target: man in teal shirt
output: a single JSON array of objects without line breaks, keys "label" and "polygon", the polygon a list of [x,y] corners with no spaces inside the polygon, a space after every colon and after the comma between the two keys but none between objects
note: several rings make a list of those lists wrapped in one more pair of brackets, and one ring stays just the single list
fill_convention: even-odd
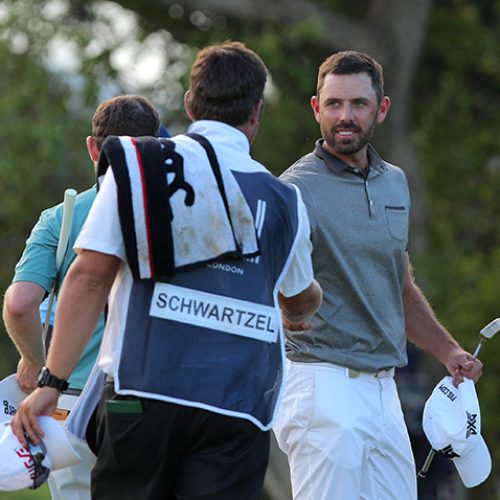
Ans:
[{"label": "man in teal shirt", "polygon": [[[43,211],[28,240],[21,258],[16,266],[13,281],[7,290],[4,298],[3,317],[7,331],[21,355],[17,371],[17,379],[24,392],[30,392],[36,388],[36,378],[45,361],[45,350],[42,339],[42,325],[38,308],[56,280],[56,296],[69,267],[77,255],[71,250],[96,196],[96,189],[93,187],[77,195],[68,246],[60,268],[56,269],[56,253],[63,213],[63,203]],[[158,113],[146,98],[138,96],[118,96],[102,103],[97,109],[92,120],[92,135],[87,138],[87,149],[96,169],[101,146],[108,135],[153,136],[158,135],[160,124]],[[53,500],[90,500],[90,473],[96,458],[83,442],[72,442],[74,447],[83,460],[75,466],[52,472],[49,478],[49,486]],[[75,369],[69,378],[69,394],[76,394],[83,388],[97,356],[104,328],[104,318],[101,317],[90,342],[84,351]]]},{"label": "man in teal shirt", "polygon": [[[68,246],[59,273],[56,268],[55,256],[63,214],[63,204],[46,209],[41,214],[28,239],[22,256],[16,266],[12,284],[7,291],[4,304],[4,318],[9,334],[16,344],[21,354],[17,374],[18,382],[23,390],[30,391],[36,387],[36,377],[43,363],[43,347],[40,343],[41,324],[37,316],[38,307],[46,294],[50,292],[52,286],[57,276],[56,289],[57,294],[68,269],[75,257],[72,246],[85,221],[96,194],[95,186],[77,195]],[[100,344],[105,320],[101,317],[97,328],[91,340],[69,380],[70,388],[74,390],[82,390],[93,364]],[[25,350],[21,342],[33,347],[33,355]],[[25,338],[18,340],[16,332],[19,320],[20,334]],[[28,323],[33,318],[33,325]],[[34,336],[27,333],[33,332]]]}]

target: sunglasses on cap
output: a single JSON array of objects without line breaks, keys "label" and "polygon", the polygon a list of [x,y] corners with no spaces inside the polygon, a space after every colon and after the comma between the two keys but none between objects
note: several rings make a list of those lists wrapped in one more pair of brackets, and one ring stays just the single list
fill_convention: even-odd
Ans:
[{"label": "sunglasses on cap", "polygon": [[45,445],[42,440],[38,445],[34,444],[26,434],[25,435],[28,445],[28,450],[30,454],[33,464],[34,468],[33,473],[33,485],[28,488],[31,489],[36,489],[42,485],[48,478],[51,470],[41,464],[45,458],[47,454],[47,449]]}]

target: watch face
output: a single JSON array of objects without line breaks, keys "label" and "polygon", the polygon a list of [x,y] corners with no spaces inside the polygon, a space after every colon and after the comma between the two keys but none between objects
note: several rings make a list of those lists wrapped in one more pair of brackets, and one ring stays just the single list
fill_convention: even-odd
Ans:
[{"label": "watch face", "polygon": [[37,377],[37,383],[40,384],[44,384],[46,381],[47,376],[48,372],[46,368],[47,367],[43,367],[39,373]]}]

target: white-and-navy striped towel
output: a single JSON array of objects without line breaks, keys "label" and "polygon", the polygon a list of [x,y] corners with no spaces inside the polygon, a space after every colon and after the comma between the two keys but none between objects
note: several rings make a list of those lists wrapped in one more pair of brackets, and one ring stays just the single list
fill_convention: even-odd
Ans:
[{"label": "white-and-navy striped towel", "polygon": [[124,239],[128,263],[135,279],[151,279],[157,281],[170,277],[175,271],[201,265],[230,256],[237,258],[252,257],[260,254],[253,215],[243,194],[231,171],[220,167],[213,148],[204,137],[190,134],[193,145],[187,158],[180,155],[175,149],[176,143],[169,139],[152,137],[109,136],[104,142],[98,163],[97,178],[98,188],[109,166],[112,168],[117,186],[119,216]]}]

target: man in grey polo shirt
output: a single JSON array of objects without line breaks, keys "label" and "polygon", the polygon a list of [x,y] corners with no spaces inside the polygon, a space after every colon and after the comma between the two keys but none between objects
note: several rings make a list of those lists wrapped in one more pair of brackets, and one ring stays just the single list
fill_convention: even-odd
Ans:
[{"label": "man in grey polo shirt", "polygon": [[410,202],[406,176],[401,169],[382,160],[370,143],[376,125],[384,121],[390,106],[390,99],[383,94],[382,67],[368,55],[347,50],[330,56],[319,68],[317,95],[312,97],[311,104],[322,135],[313,152],[300,159],[283,174],[281,178],[298,186],[307,207],[312,231],[314,273],[323,290],[323,304],[310,321],[299,326],[287,324],[288,381],[280,417],[274,429],[280,446],[290,461],[294,500],[417,499],[415,464],[393,376],[395,368],[407,364],[406,338],[433,355],[444,364],[457,383],[464,377],[478,380],[483,365],[462,349],[437,320],[430,306],[414,281],[407,251]]}]

